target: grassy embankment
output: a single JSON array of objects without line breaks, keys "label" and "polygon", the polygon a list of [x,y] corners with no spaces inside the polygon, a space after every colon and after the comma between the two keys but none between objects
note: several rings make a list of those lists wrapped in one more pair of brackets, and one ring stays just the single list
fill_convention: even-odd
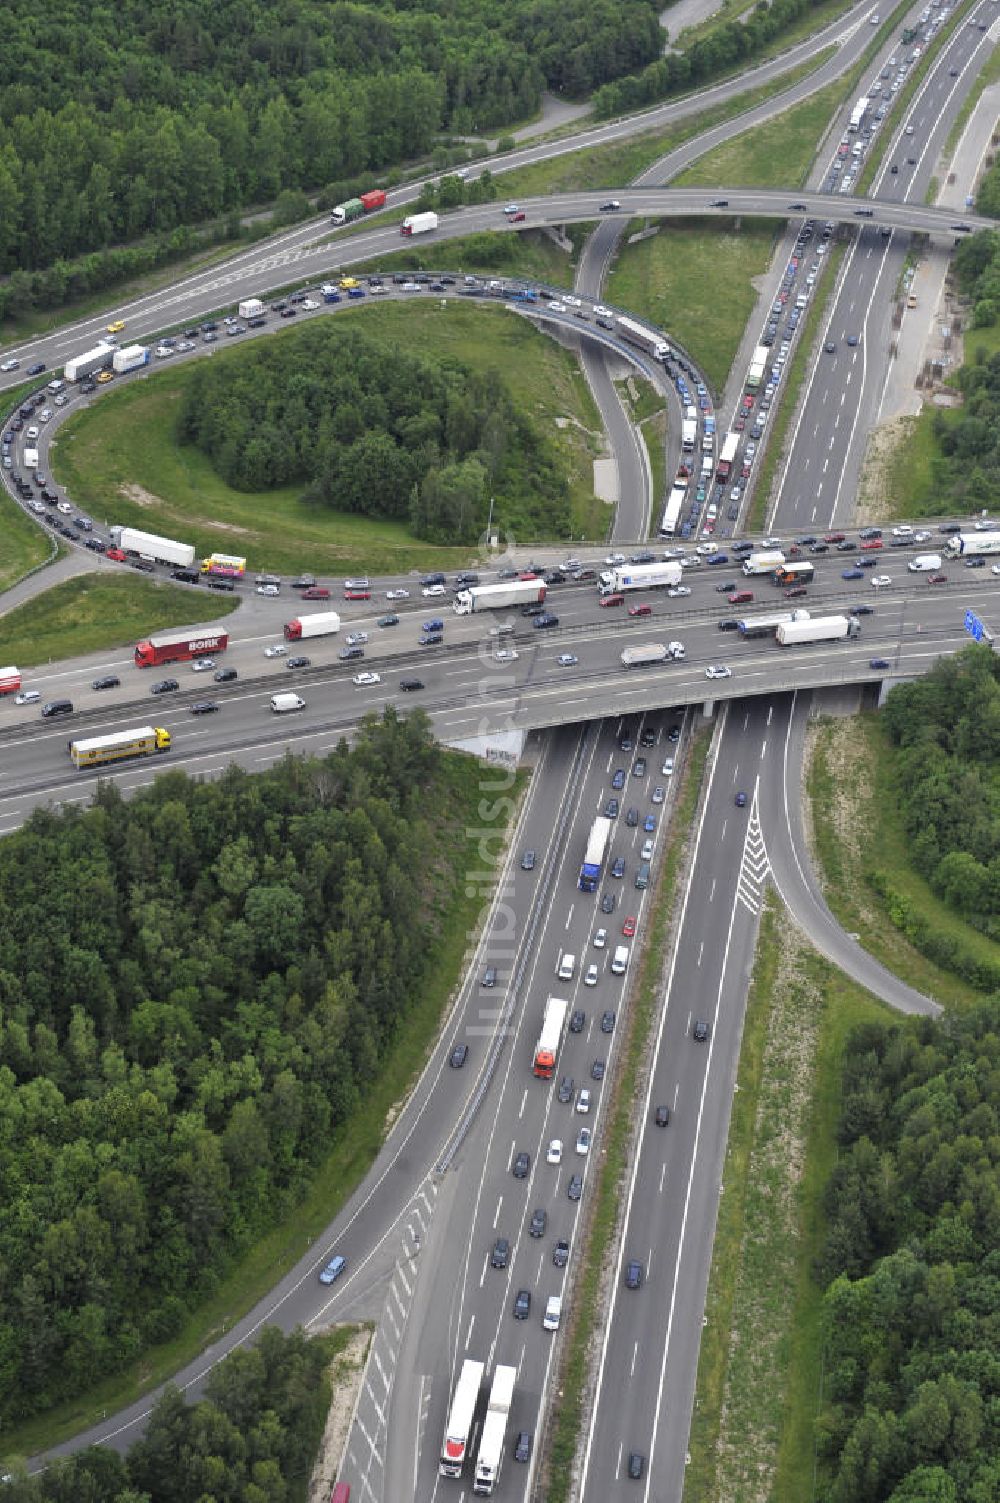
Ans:
[{"label": "grassy embankment", "polygon": [[[175,1340],[144,1353],[127,1371],[81,1395],[78,1400],[4,1435],[4,1454],[29,1455],[59,1442],[153,1389],[211,1344],[237,1321],[305,1254],[313,1241],[349,1199],[380,1150],[389,1124],[423,1068],[466,962],[469,939],[480,917],[482,903],[478,886],[467,886],[464,877],[469,862],[468,833],[481,828],[482,766],[475,759],[457,755],[448,757],[441,793],[441,812],[451,836],[442,839],[440,860],[450,859],[454,868],[451,902],[438,918],[438,935],[418,992],[369,1095],[351,1121],[336,1131],[326,1158],[301,1204],[266,1236],[193,1315]],[[526,784],[521,774],[510,795],[517,802]]]},{"label": "grassy embankment", "polygon": [[[468,558],[467,550],[441,550],[415,540],[403,524],[304,506],[297,484],[262,493],[240,493],[225,485],[202,452],[174,441],[174,422],[188,374],[182,367],[134,384],[75,416],[65,427],[52,460],[54,475],[78,504],[102,522],[110,520],[192,540],[203,551],[218,549],[247,555],[251,565],[288,573],[307,566],[319,573],[337,573],[361,566],[373,574],[458,565]],[[339,314],[347,323],[359,318],[365,333],[441,356],[454,356],[475,369],[498,368],[515,400],[560,454],[571,487],[573,536],[603,536],[606,512],[593,495],[592,459],[598,448],[599,419],[573,356],[503,309],[473,308],[451,301],[445,310],[436,299],[418,306],[384,305]],[[240,359],[239,350],[225,350],[213,359]],[[293,330],[274,338],[295,338]]]}]

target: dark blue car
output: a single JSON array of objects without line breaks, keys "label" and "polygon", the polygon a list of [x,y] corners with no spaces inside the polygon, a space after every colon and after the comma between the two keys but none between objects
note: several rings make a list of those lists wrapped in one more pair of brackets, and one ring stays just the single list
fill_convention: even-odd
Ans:
[{"label": "dark blue car", "polygon": [[855,568],[842,571],[842,578],[845,580],[856,580],[864,578],[864,571],[859,568]]}]

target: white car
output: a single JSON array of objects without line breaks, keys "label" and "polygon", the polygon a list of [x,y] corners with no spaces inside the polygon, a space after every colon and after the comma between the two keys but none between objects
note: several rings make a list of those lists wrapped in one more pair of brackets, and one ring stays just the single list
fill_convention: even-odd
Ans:
[{"label": "white car", "polygon": [[775,548],[780,548],[784,546],[782,539],[769,537],[764,539],[763,540],[761,546],[766,549]]},{"label": "white car", "polygon": [[717,550],[716,544],[712,543],[699,543],[696,548],[696,553],[700,555],[707,556],[714,554]]},{"label": "white car", "polygon": [[998,526],[997,522],[987,518],[981,518],[974,523],[974,530],[993,530]]},{"label": "white car", "polygon": [[44,504],[42,502],[33,499],[28,503],[30,508],[33,513],[40,514],[44,513],[46,509]]},{"label": "white car", "polygon": [[602,317],[613,317],[613,313],[611,309],[602,304],[596,304],[593,309],[595,316]]},{"label": "white car", "polygon": [[609,567],[613,567],[625,564],[626,560],[625,555],[620,553],[615,553],[606,557],[604,561],[605,565]]},{"label": "white car", "polygon": [[0,364],[0,371],[7,373],[18,369],[20,365],[20,361],[16,359],[8,359]]},{"label": "white car", "polygon": [[593,947],[601,949],[606,948],[607,938],[607,930],[603,927],[596,929],[593,939]]},{"label": "white car", "polygon": [[871,578],[871,585],[876,588],[886,587],[892,585],[892,578],[887,575],[876,575]]},{"label": "white car", "polygon": [[516,202],[512,202],[505,205],[503,211],[506,214],[514,214],[520,212],[519,206]]},{"label": "white car", "polygon": [[446,595],[446,586],[439,584],[425,587],[421,591],[423,598],[438,598]]},{"label": "white car", "polygon": [[401,600],[410,598],[410,591],[404,588],[389,589],[386,593],[386,599],[392,601],[397,600]]},{"label": "white car", "polygon": [[664,761],[661,770],[661,774],[664,776],[671,776],[674,771],[674,757],[667,757]]},{"label": "white car", "polygon": [[270,659],[285,656],[288,650],[284,644],[277,644],[265,648],[264,653],[265,657]]},{"label": "white car", "polygon": [[578,664],[578,659],[576,655],[567,653],[559,654],[557,661],[560,666],[574,666]]},{"label": "white car", "polygon": [[582,301],[580,298],[567,294],[563,294],[563,301],[568,305],[575,308],[582,306]]},{"label": "white car", "polygon": [[195,348],[194,342],[187,340],[182,340],[177,343],[176,348],[177,352],[186,352]]},{"label": "white car", "polygon": [[494,654],[494,660],[498,663],[509,663],[518,660],[518,654],[515,648],[498,648]]},{"label": "white car", "polygon": [[209,657],[195,659],[192,663],[192,671],[198,673],[213,670],[215,667],[215,660]]},{"label": "white car", "polygon": [[729,679],[732,675],[732,671],[730,667],[726,665],[709,665],[705,671],[706,677],[710,679]]},{"label": "white car", "polygon": [[652,803],[658,805],[663,803],[665,799],[665,791],[662,785],[656,785],[653,790],[651,797]]},{"label": "white car", "polygon": [[[918,544],[930,541],[932,534],[930,531],[922,530],[913,534],[913,541]],[[978,523],[975,525],[980,528],[982,524]]]},{"label": "white car", "polygon": [[576,1150],[577,1154],[584,1155],[588,1153],[592,1137],[592,1133],[591,1129],[584,1127],[579,1131],[576,1143]]},{"label": "white car", "polygon": [[23,705],[32,704],[38,702],[40,698],[40,692],[31,690],[22,690],[15,697],[15,705]]},{"label": "white car", "polygon": [[914,530],[910,525],[904,525],[906,524],[893,527],[892,532],[893,536],[900,537],[909,537],[913,536]]},{"label": "white car", "polygon": [[995,575],[1000,575],[1000,564],[995,564],[991,566],[991,572]]},{"label": "white car", "polygon": [[62,501],[57,504],[57,511],[65,515],[71,514],[73,508],[68,502]]},{"label": "white car", "polygon": [[264,584],[256,587],[256,593],[263,596],[270,597],[275,597],[279,595],[280,591],[278,586],[271,584]]},{"label": "white car", "polygon": [[346,636],[345,641],[347,646],[362,646],[367,644],[369,640],[368,633],[364,631],[355,631]]},{"label": "white car", "polygon": [[156,348],[155,352],[156,358],[170,358],[175,352],[174,347],[161,345]]},{"label": "white car", "polygon": [[312,311],[319,307],[319,303],[313,299],[307,297],[300,305],[303,311]]},{"label": "white car", "polygon": [[584,978],[584,985],[593,986],[597,985],[599,978],[598,966],[592,962],[587,969]]},{"label": "white car", "polygon": [[684,549],[680,547],[673,547],[664,550],[662,556],[665,561],[682,558],[684,557]]},{"label": "white car", "polygon": [[582,1088],[579,1092],[575,1108],[578,1113],[586,1114],[590,1112],[591,1094],[589,1088]]},{"label": "white car", "polygon": [[563,1151],[563,1142],[557,1138],[550,1141],[547,1149],[546,1158],[547,1163],[557,1165],[561,1163]]},{"label": "white car", "polygon": [[640,859],[644,861],[648,861],[652,859],[653,855],[654,843],[652,838],[648,838],[642,845],[640,855]]},{"label": "white car", "polygon": [[672,598],[677,598],[690,596],[691,592],[690,586],[682,585],[677,585],[668,589],[668,596]]},{"label": "white car", "polygon": [[372,671],[365,671],[353,676],[353,683],[357,686],[367,686],[376,685],[381,683],[381,677],[379,673]]},{"label": "white car", "polygon": [[560,313],[566,311],[566,305],[564,302],[556,300],[549,303],[549,310],[555,312]]}]

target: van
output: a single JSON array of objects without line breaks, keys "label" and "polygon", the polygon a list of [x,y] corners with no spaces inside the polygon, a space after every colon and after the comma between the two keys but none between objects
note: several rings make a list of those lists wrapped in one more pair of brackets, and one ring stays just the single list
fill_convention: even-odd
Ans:
[{"label": "van", "polygon": [[571,981],[574,977],[576,958],[574,954],[566,952],[561,957],[557,971],[558,979],[565,981]]},{"label": "van", "polygon": [[561,1296],[555,1295],[547,1298],[542,1324],[545,1331],[554,1331],[559,1328],[561,1316]]},{"label": "van", "polygon": [[60,699],[47,702],[42,708],[41,713],[43,717],[48,718],[73,713],[73,707],[72,701],[65,699]]},{"label": "van", "polygon": [[937,554],[923,554],[917,556],[909,562],[907,567],[910,572],[934,572],[940,570],[942,566],[941,556]]},{"label": "van", "polygon": [[701,476],[705,477],[711,474],[714,466],[714,460],[711,452],[706,452],[703,457],[701,463]]},{"label": "van", "polygon": [[647,888],[649,884],[650,872],[650,865],[649,861],[642,861],[639,865],[635,879],[635,888],[641,890]]},{"label": "van", "polygon": [[628,965],[629,957],[629,947],[621,945],[616,947],[613,959],[610,967],[612,974],[619,975],[625,974]]},{"label": "van", "polygon": [[295,693],[289,692],[282,692],[271,696],[270,705],[272,712],[280,714],[301,710],[306,707],[305,701]]}]

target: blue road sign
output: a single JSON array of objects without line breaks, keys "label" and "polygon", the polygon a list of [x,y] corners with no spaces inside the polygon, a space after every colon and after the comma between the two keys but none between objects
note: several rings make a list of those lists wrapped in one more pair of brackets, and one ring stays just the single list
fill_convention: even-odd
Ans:
[{"label": "blue road sign", "polygon": [[964,622],[965,631],[977,642],[982,642],[985,633],[985,629],[983,623],[972,610],[966,610]]}]

